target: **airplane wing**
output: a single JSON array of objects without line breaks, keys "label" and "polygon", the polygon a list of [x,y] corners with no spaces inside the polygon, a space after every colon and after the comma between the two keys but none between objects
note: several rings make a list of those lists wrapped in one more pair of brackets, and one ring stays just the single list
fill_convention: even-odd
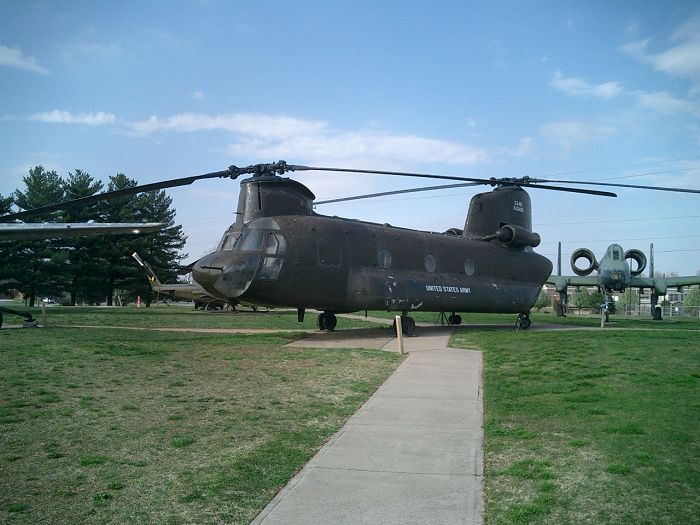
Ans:
[{"label": "airplane wing", "polygon": [[599,286],[600,282],[598,276],[559,276],[551,275],[546,282],[548,284],[554,285],[556,290],[560,292],[566,291],[568,286]]},{"label": "airplane wing", "polygon": [[665,295],[668,288],[688,286],[696,285],[700,284],[700,276],[684,276],[682,277],[654,278],[632,277],[630,283],[630,287],[643,288],[647,288],[654,289],[658,295]]},{"label": "airplane wing", "polygon": [[40,239],[59,238],[95,235],[136,234],[158,231],[167,225],[163,223],[0,223],[0,240],[17,240]]}]

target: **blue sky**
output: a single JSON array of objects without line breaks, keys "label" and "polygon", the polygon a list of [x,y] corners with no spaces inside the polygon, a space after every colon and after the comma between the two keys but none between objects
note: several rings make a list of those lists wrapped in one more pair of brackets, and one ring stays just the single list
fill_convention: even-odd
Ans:
[{"label": "blue sky", "polygon": [[[0,195],[14,191],[30,167],[40,164],[63,175],[79,168],[102,180],[120,171],[142,183],[281,159],[298,164],[417,171],[473,177],[531,176],[700,188],[700,6],[695,2],[639,2],[264,1],[183,0],[142,2],[0,0]],[[700,196],[620,189],[618,199],[531,190],[534,229],[544,238],[538,252],[555,257],[557,240],[562,242],[565,260],[576,247],[587,246],[600,256],[611,241],[645,250],[654,241],[657,270],[694,275],[700,268]],[[481,190],[469,188],[318,207],[322,213],[435,231],[463,226],[470,197]],[[233,218],[239,185],[216,179],[169,191],[188,238],[189,261],[210,250]],[[422,185],[411,179],[318,173],[296,176],[321,199]]]}]

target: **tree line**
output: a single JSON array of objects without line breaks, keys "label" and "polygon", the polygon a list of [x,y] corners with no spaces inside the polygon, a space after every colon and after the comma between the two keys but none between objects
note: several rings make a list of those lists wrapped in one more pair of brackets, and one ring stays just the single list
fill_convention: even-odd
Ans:
[{"label": "tree line", "polygon": [[[26,222],[163,222],[167,226],[159,232],[141,235],[121,235],[82,237],[64,239],[0,242],[0,288],[0,292],[16,291],[22,293],[29,305],[34,306],[38,299],[44,297],[60,297],[65,304],[98,304],[105,302],[111,306],[115,300],[132,301],[139,295],[148,305],[154,297],[145,274],[130,255],[137,250],[164,280],[175,279],[179,262],[188,255],[180,253],[185,244],[186,239],[181,226],[175,224],[175,211],[172,207],[172,199],[161,190],[107,200],[28,218]],[[136,186],[138,182],[121,173],[110,176],[106,186],[85,171],[77,169],[64,178],[42,166],[35,166],[23,179],[24,187],[7,196],[0,195],[0,215],[90,196],[103,191],[113,191]]]}]

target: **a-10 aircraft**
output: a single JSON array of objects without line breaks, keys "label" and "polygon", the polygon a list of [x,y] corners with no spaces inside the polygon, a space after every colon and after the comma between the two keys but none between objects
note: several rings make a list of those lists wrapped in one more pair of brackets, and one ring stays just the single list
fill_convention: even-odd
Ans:
[{"label": "a-10 aircraft", "polygon": [[161,283],[151,265],[140,257],[138,253],[134,252],[132,256],[143,269],[146,273],[152,290],[158,294],[166,296],[172,299],[183,299],[189,301],[193,301],[195,305],[195,309],[201,308],[206,310],[223,308],[227,303],[208,294],[203,287],[196,283],[181,283],[165,284]]},{"label": "a-10 aircraft", "polygon": [[[689,286],[700,284],[700,276],[668,277],[654,277],[653,264],[653,244],[650,248],[650,264],[648,279],[641,276],[647,264],[647,259],[644,253],[638,249],[623,250],[622,246],[618,244],[611,244],[607,249],[602,259],[598,261],[591,250],[584,248],[580,248],[574,251],[571,256],[571,266],[576,276],[551,275],[546,282],[555,286],[556,291],[560,293],[560,303],[563,308],[567,301],[567,287],[596,286],[603,292],[605,297],[604,312],[606,320],[610,293],[623,291],[629,287],[651,290],[651,312],[654,320],[661,320],[661,308],[657,306],[658,298],[665,295],[668,288]],[[582,259],[588,260],[588,265],[584,267],[578,267],[577,262]],[[629,260],[636,262],[634,267],[630,266]],[[590,275],[593,271],[597,271],[597,275]],[[559,250],[559,259],[561,254]]]}]

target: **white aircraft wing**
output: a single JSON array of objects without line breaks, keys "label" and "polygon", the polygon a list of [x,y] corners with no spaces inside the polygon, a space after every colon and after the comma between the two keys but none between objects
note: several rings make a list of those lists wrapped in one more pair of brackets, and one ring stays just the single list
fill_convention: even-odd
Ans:
[{"label": "white aircraft wing", "polygon": [[144,233],[158,231],[167,225],[163,223],[0,223],[0,240],[17,240],[40,239],[58,238],[101,235],[132,234]]}]

